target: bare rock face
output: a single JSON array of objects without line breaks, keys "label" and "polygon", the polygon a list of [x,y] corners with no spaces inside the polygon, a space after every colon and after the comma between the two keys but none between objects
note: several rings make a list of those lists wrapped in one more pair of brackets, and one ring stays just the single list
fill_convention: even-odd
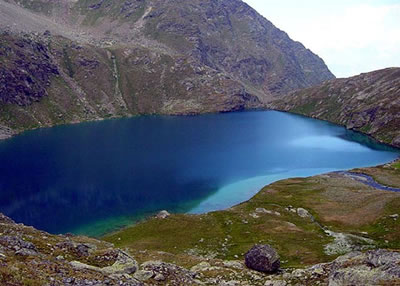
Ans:
[{"label": "bare rock face", "polygon": [[5,59],[0,68],[0,102],[15,104],[21,106],[25,106],[39,100],[48,94],[46,89],[50,84],[52,77],[59,74],[57,66],[52,61],[49,56],[48,48],[42,43],[33,40],[28,37],[22,38],[15,38],[6,33],[0,35],[1,40],[0,57]]},{"label": "bare rock face", "polygon": [[245,263],[248,268],[258,271],[262,272],[271,273],[275,272],[279,269],[280,265],[280,259],[276,251],[271,246],[267,245],[254,245],[245,255]]}]

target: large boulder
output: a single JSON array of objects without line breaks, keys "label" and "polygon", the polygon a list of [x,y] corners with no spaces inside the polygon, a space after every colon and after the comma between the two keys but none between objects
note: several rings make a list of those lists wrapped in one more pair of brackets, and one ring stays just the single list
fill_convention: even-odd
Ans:
[{"label": "large boulder", "polygon": [[280,265],[280,260],[279,256],[275,250],[271,246],[267,245],[254,245],[245,255],[245,263],[248,268],[258,271],[263,272],[271,273],[275,272],[279,269]]}]

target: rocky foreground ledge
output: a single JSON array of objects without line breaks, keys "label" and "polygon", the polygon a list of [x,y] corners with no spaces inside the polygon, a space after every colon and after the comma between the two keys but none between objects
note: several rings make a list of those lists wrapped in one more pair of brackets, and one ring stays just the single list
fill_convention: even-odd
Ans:
[{"label": "rocky foreground ledge", "polygon": [[292,269],[280,270],[276,273],[271,274],[254,271],[247,268],[242,260],[230,261],[216,260],[200,262],[189,270],[173,264],[160,261],[148,261],[139,265],[134,258],[122,250],[116,248],[110,243],[85,237],[68,235],[52,235],[22,224],[18,224],[0,213],[0,285],[152,285],[276,285],[396,285],[400,285],[400,252],[380,249],[366,252],[353,252],[339,257],[332,262],[319,264],[303,269]]}]

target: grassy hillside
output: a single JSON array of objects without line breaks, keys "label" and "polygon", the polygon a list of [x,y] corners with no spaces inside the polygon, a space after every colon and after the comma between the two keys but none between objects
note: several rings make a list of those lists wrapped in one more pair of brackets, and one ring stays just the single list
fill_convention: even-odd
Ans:
[{"label": "grassy hillside", "polygon": [[271,108],[300,114],[328,121],[345,126],[349,129],[355,130],[367,134],[380,141],[400,148],[400,68],[389,68],[348,78],[331,80],[317,86],[293,92],[283,97],[278,99],[269,105]]},{"label": "grassy hillside", "polygon": [[[153,218],[105,237],[106,241],[112,242],[119,247],[125,247],[141,261],[152,259],[160,259],[191,267],[203,259],[241,259],[246,251],[255,243],[267,243],[276,248],[281,257],[283,267],[303,267],[307,265],[329,261],[338,255],[354,250],[363,250],[373,248],[383,248],[400,249],[400,225],[397,219],[391,215],[397,214],[400,207],[400,193],[377,190],[353,179],[347,175],[336,173],[324,175],[283,180],[264,187],[258,194],[248,201],[229,209],[201,215],[172,215],[165,219]],[[354,170],[358,172],[368,173],[378,181],[400,187],[398,162],[384,166]]]}]

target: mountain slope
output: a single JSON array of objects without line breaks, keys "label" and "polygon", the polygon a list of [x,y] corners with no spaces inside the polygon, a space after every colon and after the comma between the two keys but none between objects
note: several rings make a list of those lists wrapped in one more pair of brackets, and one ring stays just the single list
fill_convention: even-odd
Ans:
[{"label": "mountain slope", "polygon": [[367,134],[380,141],[400,148],[400,68],[388,68],[348,78],[338,79],[328,81],[318,86],[293,92],[271,103],[269,106],[274,109],[292,112],[328,121],[345,126],[349,129],[355,130]]},{"label": "mountain slope", "polygon": [[210,0],[183,1],[139,0],[98,0],[58,1],[38,0],[8,1],[0,0],[0,38],[1,44],[0,59],[0,130],[2,138],[26,129],[112,117],[154,113],[169,114],[191,114],[237,110],[261,107],[272,98],[292,90],[313,85],[333,77],[321,59],[282,32],[242,1]]},{"label": "mountain slope", "polygon": [[293,41],[284,33],[242,1],[214,0],[175,1],[147,0],[145,1],[87,1],[88,4],[79,6],[86,12],[79,11],[80,16],[85,15],[81,24],[90,29],[109,31],[108,36],[123,42],[135,42],[139,38],[150,39],[162,44],[175,51],[189,56],[201,63],[214,69],[223,71],[239,81],[268,95],[273,95],[286,92],[295,88],[310,86],[333,77],[320,58],[316,56],[299,43]]}]

